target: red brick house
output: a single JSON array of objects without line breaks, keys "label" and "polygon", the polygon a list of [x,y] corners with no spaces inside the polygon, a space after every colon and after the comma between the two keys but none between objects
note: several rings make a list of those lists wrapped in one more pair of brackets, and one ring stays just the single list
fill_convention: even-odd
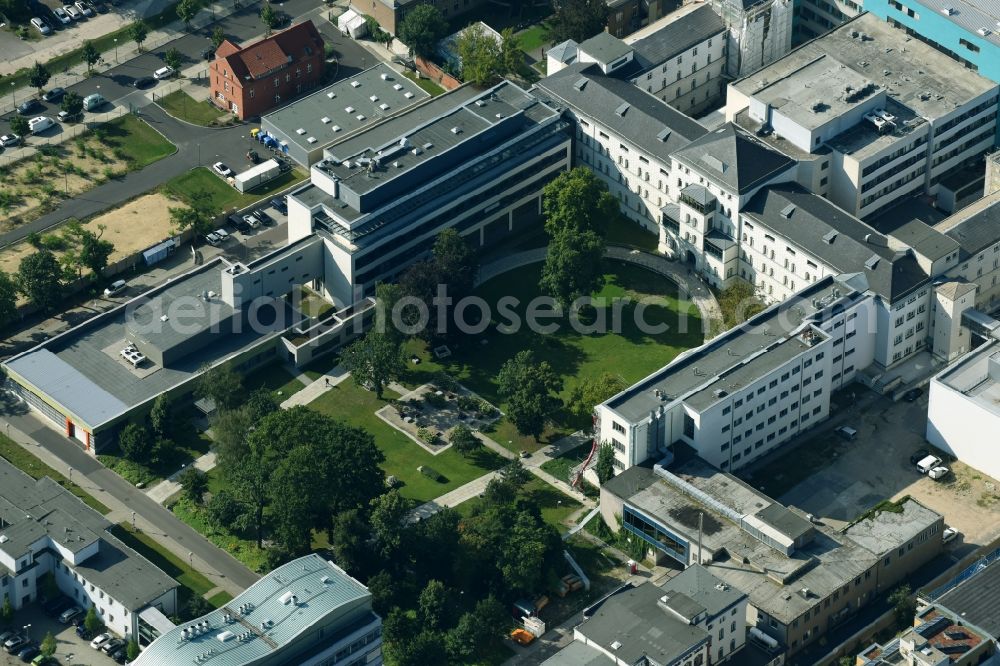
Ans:
[{"label": "red brick house", "polygon": [[224,41],[217,50],[215,59],[210,66],[211,100],[218,106],[243,119],[257,116],[317,86],[322,82],[325,56],[323,39],[311,21],[306,21],[242,48],[228,40]]}]

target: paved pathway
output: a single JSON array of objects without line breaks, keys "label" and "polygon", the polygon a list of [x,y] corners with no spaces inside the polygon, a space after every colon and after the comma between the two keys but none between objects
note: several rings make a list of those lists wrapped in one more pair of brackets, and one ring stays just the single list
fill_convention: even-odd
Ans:
[{"label": "paved pathway", "polygon": [[315,380],[280,404],[281,409],[291,409],[292,407],[306,405],[312,402],[324,393],[350,377],[349,371],[341,365],[338,365],[327,373]]},{"label": "paved pathway", "polygon": [[195,569],[206,576],[217,586],[235,596],[258,580],[259,576],[183,522],[140,490],[125,481],[75,444],[43,422],[41,417],[32,412],[15,413],[11,410],[2,416],[10,426],[6,431],[13,440],[56,470],[69,477],[112,510],[107,519],[113,522],[131,522],[134,512],[136,526],[181,559],[192,562]]},{"label": "paved pathway", "polygon": [[477,478],[433,500],[424,503],[409,512],[407,516],[407,522],[412,523],[425,519],[445,508],[452,508],[464,502],[477,497],[484,492],[490,481],[499,476],[499,471],[494,471]]},{"label": "paved pathway", "polygon": [[[181,490],[182,486],[178,480],[183,473],[190,468],[184,467],[176,472],[168,478],[149,489],[144,492],[151,499],[161,505],[169,498]],[[217,464],[215,451],[211,451],[194,460],[193,467],[203,472],[207,472],[214,468]]]}]

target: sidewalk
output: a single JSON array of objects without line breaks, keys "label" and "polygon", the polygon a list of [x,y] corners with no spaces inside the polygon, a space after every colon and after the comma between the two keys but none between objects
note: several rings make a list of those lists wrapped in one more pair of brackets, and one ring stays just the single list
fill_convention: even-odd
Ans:
[{"label": "sidewalk", "polygon": [[[183,473],[187,471],[191,467],[186,467],[179,470],[169,477],[144,492],[151,499],[162,505],[166,500],[181,490],[182,487],[178,480]],[[211,451],[196,459],[192,466],[204,472],[208,472],[217,465],[216,456],[215,451]]]},{"label": "sidewalk", "polygon": [[445,508],[452,508],[483,493],[490,481],[499,476],[499,471],[494,471],[477,478],[435,499],[420,505],[408,513],[406,519],[407,523],[414,523],[427,518]]},{"label": "sidewalk", "polygon": [[341,365],[337,366],[284,401],[279,405],[283,409],[291,409],[292,407],[308,405],[328,390],[336,386],[350,377],[350,372]]}]

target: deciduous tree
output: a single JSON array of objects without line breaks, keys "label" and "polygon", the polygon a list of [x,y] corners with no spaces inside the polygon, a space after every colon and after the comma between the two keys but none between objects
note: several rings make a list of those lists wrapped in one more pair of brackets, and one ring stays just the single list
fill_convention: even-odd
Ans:
[{"label": "deciduous tree", "polygon": [[20,263],[16,280],[19,291],[43,311],[49,311],[57,304],[62,297],[62,284],[63,272],[58,260],[53,253],[47,250],[40,250],[23,258]]},{"label": "deciduous tree", "polygon": [[185,496],[189,501],[200,505],[205,494],[208,490],[208,477],[204,472],[194,467],[190,467],[181,474],[179,480]]},{"label": "deciduous tree", "polygon": [[61,102],[61,109],[71,116],[76,117],[83,111],[83,99],[76,91],[68,91],[64,96]]},{"label": "deciduous tree", "polygon": [[57,648],[57,642],[50,630],[45,635],[39,647],[40,653],[46,657],[51,657],[54,655]]},{"label": "deciduous tree", "polygon": [[15,280],[6,273],[0,271],[0,329],[5,327],[16,319],[18,315],[17,310],[17,286]]},{"label": "deciduous tree", "polygon": [[356,384],[372,389],[380,400],[386,385],[399,378],[405,369],[405,362],[399,344],[389,335],[372,330],[343,351],[341,361],[351,372]]},{"label": "deciduous tree", "polygon": [[615,473],[614,460],[614,450],[611,444],[605,442],[600,445],[598,452],[598,457],[594,469],[599,481],[602,485],[613,477]]},{"label": "deciduous tree", "polygon": [[503,74],[503,55],[501,51],[501,46],[490,34],[485,31],[480,23],[475,23],[470,25],[462,31],[456,41],[456,51],[461,61],[461,74],[463,80],[479,87],[486,87]]},{"label": "deciduous tree", "polygon": [[572,413],[582,420],[587,419],[592,415],[595,406],[603,402],[626,388],[626,384],[620,376],[605,372],[598,376],[584,379],[571,391],[567,406]]},{"label": "deciduous tree", "polygon": [[220,47],[222,43],[226,38],[225,34],[221,26],[216,26],[212,32],[211,39],[213,47],[216,51]]},{"label": "deciduous tree", "polygon": [[[176,7],[176,11],[177,15],[185,24],[186,29],[190,31],[191,27],[191,22],[201,7],[199,0],[180,0]],[[168,59],[168,64],[170,64]],[[174,65],[169,66],[174,67]]]},{"label": "deciduous tree", "polygon": [[449,285],[449,294],[456,300],[472,293],[479,270],[480,265],[478,251],[454,229],[450,228],[438,234],[434,244],[432,253],[438,276]]},{"label": "deciduous tree", "polygon": [[501,37],[500,50],[502,65],[502,71],[504,75],[510,75],[518,73],[524,65],[524,53],[520,46],[519,39],[515,34],[513,28],[509,27],[501,31]]},{"label": "deciduous tree", "polygon": [[140,648],[136,640],[132,639],[134,640],[129,640],[126,646],[126,655],[127,659],[131,662],[138,658],[140,652]]},{"label": "deciduous tree", "polygon": [[497,378],[498,393],[507,400],[507,416],[521,434],[530,434],[537,440],[544,428],[545,423],[555,411],[561,407],[561,400],[553,394],[562,389],[562,382],[546,361],[538,361],[530,350],[523,350],[510,359],[502,366]]},{"label": "deciduous tree", "polygon": [[426,585],[419,595],[418,602],[418,617],[424,626],[434,630],[442,630],[452,622],[449,621],[453,604],[452,594],[444,584],[440,581],[432,579]]},{"label": "deciduous tree", "polygon": [[245,521],[241,521],[245,515],[245,508],[228,490],[221,490],[212,496],[206,505],[206,516],[211,527],[217,530],[227,530],[240,529]]},{"label": "deciduous tree", "polygon": [[213,224],[215,213],[211,195],[205,191],[199,190],[187,194],[188,205],[180,207],[170,207],[168,211],[172,222],[179,232],[191,228],[196,235],[200,236],[209,232]]},{"label": "deciduous tree", "polygon": [[593,231],[603,237],[609,222],[619,215],[618,203],[608,190],[606,183],[600,179],[588,167],[578,167],[560,174],[543,189],[543,212],[545,219],[544,225],[546,232],[552,237],[565,230],[584,231]]},{"label": "deciduous tree", "polygon": [[90,605],[85,615],[83,623],[86,630],[91,636],[95,635],[103,629],[104,625],[97,613],[94,605]]},{"label": "deciduous tree", "polygon": [[449,440],[453,447],[460,453],[467,456],[481,449],[483,445],[481,441],[476,437],[472,431],[467,425],[461,423],[455,427],[450,436]]},{"label": "deciduous tree", "polygon": [[437,43],[447,34],[448,28],[447,22],[441,12],[434,5],[422,3],[409,10],[405,15],[398,28],[398,36],[409,48],[413,53],[426,58],[434,54]]},{"label": "deciduous tree", "polygon": [[139,52],[142,52],[142,45],[148,36],[149,29],[146,23],[142,19],[138,19],[130,24],[128,27],[128,35],[136,44]]},{"label": "deciduous tree", "polygon": [[18,136],[25,136],[29,131],[29,119],[20,115],[11,115],[9,122],[11,131]]},{"label": "deciduous tree", "polygon": [[149,461],[153,445],[153,441],[148,430],[142,425],[135,423],[129,423],[124,427],[119,436],[119,450],[125,458],[134,462],[145,463]]},{"label": "deciduous tree", "polygon": [[404,522],[409,508],[408,502],[394,489],[372,499],[371,506],[370,525],[375,546],[384,561],[392,561],[403,544],[405,526]]},{"label": "deciduous tree", "polygon": [[[179,50],[173,47],[164,54],[164,60],[166,64],[174,70],[178,70],[181,68],[183,61],[183,56]],[[182,3],[186,1],[188,0],[182,0]]]},{"label": "deciduous tree", "polygon": [[542,270],[539,286],[543,292],[554,299],[564,308],[571,308],[574,301],[599,289],[603,283],[603,258],[605,250],[605,241],[594,231],[579,231],[568,229],[559,232],[550,239],[546,252],[546,258]]},{"label": "deciduous tree", "polygon": [[115,248],[113,242],[101,239],[104,229],[102,225],[99,235],[85,229],[80,238],[80,245],[78,257],[79,263],[90,271],[95,279],[101,279]]},{"label": "deciduous tree", "polygon": [[221,365],[206,370],[198,381],[195,393],[199,398],[206,398],[213,401],[217,409],[222,410],[232,409],[242,404],[246,395],[241,378],[229,365]]},{"label": "deciduous tree", "polygon": [[607,23],[609,10],[605,0],[559,0],[555,5],[555,11],[550,21],[549,39],[555,44],[570,39],[580,43],[604,30]]},{"label": "deciduous tree", "polygon": [[266,34],[270,35],[272,30],[277,24],[278,17],[277,13],[269,2],[265,2],[260,12],[260,18],[262,23],[265,27]]},{"label": "deciduous tree", "polygon": [[36,61],[30,70],[28,79],[31,86],[37,89],[38,93],[41,94],[41,92],[50,79],[50,74],[47,68],[42,64]]},{"label": "deciduous tree", "polygon": [[162,438],[169,437],[171,433],[172,409],[171,398],[165,393],[161,393],[154,401],[150,412],[149,419],[150,425],[152,430],[157,436]]},{"label": "deciduous tree", "polygon": [[91,40],[85,40],[82,46],[81,57],[86,64],[88,75],[92,70],[93,66],[99,62],[101,58],[101,54],[94,44]]}]

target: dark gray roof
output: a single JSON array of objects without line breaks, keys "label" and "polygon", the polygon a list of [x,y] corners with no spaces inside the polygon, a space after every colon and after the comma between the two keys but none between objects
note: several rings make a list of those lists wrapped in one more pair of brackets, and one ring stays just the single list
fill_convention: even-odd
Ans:
[{"label": "dark gray roof", "polygon": [[636,59],[647,69],[660,65],[707,39],[725,30],[725,25],[722,20],[709,5],[703,5],[667,25],[646,37],[631,43]]},{"label": "dark gray roof", "polygon": [[597,61],[605,64],[610,63],[630,53],[633,49],[620,39],[611,35],[607,31],[603,31],[579,44],[578,50],[585,53]]},{"label": "dark gray roof", "polygon": [[964,259],[975,254],[996,243],[1000,237],[1000,196],[991,202],[978,203],[957,213],[965,219],[955,220],[955,216],[939,223],[936,228],[943,231],[949,237],[959,243],[961,247],[960,257]]},{"label": "dark gray roof", "polygon": [[581,642],[574,641],[569,645],[542,662],[541,666],[614,666],[615,662],[596,649]]},{"label": "dark gray roof", "polygon": [[744,593],[725,583],[699,564],[694,564],[670,580],[662,586],[667,593],[674,592],[681,594],[701,606],[712,617],[716,616],[738,603],[747,596]]},{"label": "dark gray roof", "polygon": [[813,194],[796,184],[790,183],[770,186],[761,190],[747,203],[741,213],[754,222],[763,225],[842,273],[864,272],[870,289],[891,302],[928,280],[927,274],[922,271],[911,253],[898,253],[888,247],[888,239],[877,231],[819,195]]},{"label": "dark gray roof", "polygon": [[[554,97],[555,104],[561,102],[596,120],[661,160],[668,161],[671,154],[706,134],[707,130],[695,121],[646,92],[628,82],[604,75],[596,65],[575,63],[554,74],[539,81],[536,85],[541,91]],[[628,107],[621,116],[616,112],[626,103]]]},{"label": "dark gray roof", "polygon": [[1000,639],[1000,576],[1000,561],[996,561],[936,599],[936,603],[950,611],[958,617],[990,634],[994,639]]},{"label": "dark gray roof", "polygon": [[795,165],[794,160],[774,150],[730,122],[722,127],[706,134],[678,152],[676,157],[692,168],[702,172],[728,185],[739,193],[743,193]]},{"label": "dark gray roof", "polygon": [[664,592],[654,584],[647,582],[639,586],[623,588],[604,601],[591,617],[579,625],[576,630],[590,641],[613,653],[622,663],[634,664],[644,657],[660,664],[668,664],[700,645],[709,641],[709,635],[704,629],[686,624],[658,604]]},{"label": "dark gray roof", "polygon": [[546,54],[547,58],[552,58],[562,63],[567,64],[573,62],[577,58],[579,45],[573,39],[569,39],[550,48]]},{"label": "dark gray roof", "polygon": [[715,200],[715,196],[704,186],[696,184],[690,184],[682,189],[680,194],[689,198],[699,204],[705,205]]},{"label": "dark gray roof", "polygon": [[919,254],[933,261],[944,257],[959,248],[959,243],[920,220],[911,220],[887,234],[910,247]]}]

